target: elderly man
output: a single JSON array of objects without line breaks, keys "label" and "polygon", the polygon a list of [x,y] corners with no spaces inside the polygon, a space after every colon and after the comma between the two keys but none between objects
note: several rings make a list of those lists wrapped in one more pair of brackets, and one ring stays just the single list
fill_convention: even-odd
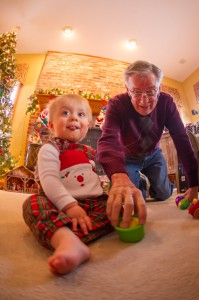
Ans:
[{"label": "elderly man", "polygon": [[150,63],[143,61],[138,61],[129,65],[125,71],[124,76],[127,92],[116,96],[108,102],[105,121],[102,130],[102,135],[98,143],[98,158],[110,180],[112,184],[107,204],[107,214],[113,226],[118,223],[118,219],[122,205],[124,208],[123,218],[121,226],[125,227],[129,226],[133,210],[139,214],[139,219],[140,223],[144,223],[146,219],[146,207],[144,199],[139,187],[140,171],[146,176],[150,183],[150,196],[159,200],[165,200],[172,194],[173,186],[169,180],[167,170],[165,159],[159,146],[159,143],[165,127],[168,129],[173,140],[179,157],[183,165],[187,179],[189,188],[184,195],[191,201],[198,196],[198,165],[183,124],[175,104],[171,96],[160,91],[163,74],[161,70],[156,66]]}]

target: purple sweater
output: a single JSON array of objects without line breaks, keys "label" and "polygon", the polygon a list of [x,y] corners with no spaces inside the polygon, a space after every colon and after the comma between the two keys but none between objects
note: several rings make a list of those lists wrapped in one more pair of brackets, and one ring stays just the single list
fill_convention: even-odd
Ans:
[{"label": "purple sweater", "polygon": [[136,112],[127,93],[120,94],[109,100],[106,112],[105,121],[102,130],[102,135],[98,142],[98,160],[102,165],[108,177],[115,173],[126,173],[124,162],[124,158],[143,158],[152,153],[158,148],[165,127],[168,129],[176,148],[179,157],[184,168],[189,187],[198,186],[197,164],[197,160],[195,156],[186,133],[186,130],[182,122],[178,111],[172,97],[165,93],[161,92],[155,109],[148,116],[142,116]]}]

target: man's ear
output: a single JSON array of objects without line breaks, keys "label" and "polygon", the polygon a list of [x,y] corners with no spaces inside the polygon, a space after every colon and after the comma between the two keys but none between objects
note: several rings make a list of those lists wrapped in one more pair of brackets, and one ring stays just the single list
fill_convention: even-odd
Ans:
[{"label": "man's ear", "polygon": [[162,87],[162,84],[160,84],[159,88],[158,86],[157,99],[159,98]]},{"label": "man's ear", "polygon": [[125,85],[126,89],[129,96],[131,99],[131,95],[128,88],[126,84]]}]

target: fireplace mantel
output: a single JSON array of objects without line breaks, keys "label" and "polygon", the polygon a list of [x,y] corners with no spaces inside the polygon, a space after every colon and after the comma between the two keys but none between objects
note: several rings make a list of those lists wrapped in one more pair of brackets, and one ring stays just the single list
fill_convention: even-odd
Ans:
[{"label": "fireplace mantel", "polygon": [[[44,109],[49,102],[49,101],[58,96],[59,95],[49,94],[36,94],[37,98],[40,108],[41,112]],[[86,99],[88,100],[92,110],[94,116],[99,114],[101,109],[104,104],[104,101],[107,101],[105,100],[99,99],[101,100],[95,99]]]}]

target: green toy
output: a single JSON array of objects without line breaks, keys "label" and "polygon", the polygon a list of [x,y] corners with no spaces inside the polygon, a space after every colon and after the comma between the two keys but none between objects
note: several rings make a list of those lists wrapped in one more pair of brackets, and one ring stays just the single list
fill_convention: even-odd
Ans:
[{"label": "green toy", "polygon": [[190,201],[182,196],[178,196],[175,200],[177,206],[182,210],[188,209],[190,205]]}]

